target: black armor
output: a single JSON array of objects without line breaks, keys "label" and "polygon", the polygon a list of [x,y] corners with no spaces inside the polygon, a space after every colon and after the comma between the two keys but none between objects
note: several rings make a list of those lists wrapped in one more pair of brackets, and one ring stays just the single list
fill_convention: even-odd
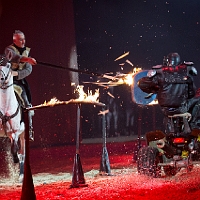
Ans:
[{"label": "black armor", "polygon": [[164,63],[167,65],[159,65],[152,67],[147,76],[139,80],[138,85],[143,92],[149,93],[153,93],[157,94],[158,102],[165,116],[184,113],[189,112],[193,115],[192,119],[190,123],[192,128],[200,128],[197,125],[197,119],[199,115],[199,97],[195,96],[196,88],[193,80],[193,76],[197,75],[197,72],[193,65],[195,65],[191,62],[185,62],[180,64],[180,56],[176,53],[172,53],[167,56],[167,61],[166,59]]}]

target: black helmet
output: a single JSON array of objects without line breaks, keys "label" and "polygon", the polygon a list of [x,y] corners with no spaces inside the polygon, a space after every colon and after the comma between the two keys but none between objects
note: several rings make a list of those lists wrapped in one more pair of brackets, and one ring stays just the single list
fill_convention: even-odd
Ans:
[{"label": "black helmet", "polygon": [[178,53],[171,53],[169,54],[168,54],[166,59],[167,61],[167,66],[176,66],[180,64],[180,57]]}]

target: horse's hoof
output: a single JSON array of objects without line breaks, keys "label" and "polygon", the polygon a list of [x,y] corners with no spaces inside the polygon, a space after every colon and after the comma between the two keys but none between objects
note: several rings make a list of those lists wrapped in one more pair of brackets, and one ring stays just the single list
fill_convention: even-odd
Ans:
[{"label": "horse's hoof", "polygon": [[14,163],[18,163],[19,161],[19,159],[17,153],[19,149],[18,145],[14,140],[11,144],[11,155],[12,153]]},{"label": "horse's hoof", "polygon": [[12,154],[13,158],[13,162],[15,163],[19,163],[19,159],[17,154]]},{"label": "horse's hoof", "polygon": [[23,175],[24,173],[24,162],[20,162],[19,166],[20,170],[20,175]]},{"label": "horse's hoof", "polygon": [[19,182],[22,183],[24,178],[24,162],[20,162],[19,165],[20,172],[19,175]]},{"label": "horse's hoof", "polygon": [[18,183],[23,183],[24,175],[25,174],[20,174],[19,177],[18,181],[20,182]]},{"label": "horse's hoof", "polygon": [[17,154],[17,153],[19,149],[17,142],[13,141],[11,145],[11,153],[13,154]]}]

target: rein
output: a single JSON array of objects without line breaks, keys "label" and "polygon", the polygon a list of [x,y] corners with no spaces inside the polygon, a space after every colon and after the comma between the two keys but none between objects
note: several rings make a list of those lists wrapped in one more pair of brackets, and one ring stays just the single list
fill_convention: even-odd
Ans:
[{"label": "rein", "polygon": [[7,123],[6,122],[10,120],[10,119],[15,117],[15,115],[16,117],[19,111],[20,106],[18,105],[17,109],[15,113],[9,116],[5,115],[4,116],[0,110],[0,118],[2,119],[2,123],[3,125]]},{"label": "rein", "polygon": [[0,86],[0,89],[3,89],[4,90],[8,88],[14,84],[6,85],[4,85],[4,84]]},{"label": "rein", "polygon": [[5,133],[5,136],[7,136],[6,123],[8,121],[12,118],[14,118],[16,115],[17,117],[17,115],[19,111],[20,106],[18,105],[17,109],[15,113],[9,116],[5,115],[4,116],[0,110],[0,118],[2,119],[2,123],[3,129]]}]

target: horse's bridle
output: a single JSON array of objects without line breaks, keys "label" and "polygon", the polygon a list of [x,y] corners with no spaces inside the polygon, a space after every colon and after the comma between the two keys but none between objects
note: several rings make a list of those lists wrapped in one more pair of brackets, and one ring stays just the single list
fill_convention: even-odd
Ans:
[{"label": "horse's bridle", "polygon": [[8,65],[7,68],[9,68],[8,72],[6,75],[3,70],[0,69],[0,71],[2,75],[1,80],[2,82],[0,86],[0,89],[4,89],[3,90],[8,88],[13,85],[13,83],[9,85],[7,85],[6,81],[7,81],[10,75],[11,71],[11,65],[10,64],[6,64]]},{"label": "horse's bridle", "polygon": [[4,116],[0,110],[0,118],[2,119],[2,123],[3,125],[7,123],[6,122],[10,120],[10,119],[15,117],[15,115],[16,117],[19,111],[20,106],[18,105],[17,109],[15,113],[9,116],[5,115]]}]

